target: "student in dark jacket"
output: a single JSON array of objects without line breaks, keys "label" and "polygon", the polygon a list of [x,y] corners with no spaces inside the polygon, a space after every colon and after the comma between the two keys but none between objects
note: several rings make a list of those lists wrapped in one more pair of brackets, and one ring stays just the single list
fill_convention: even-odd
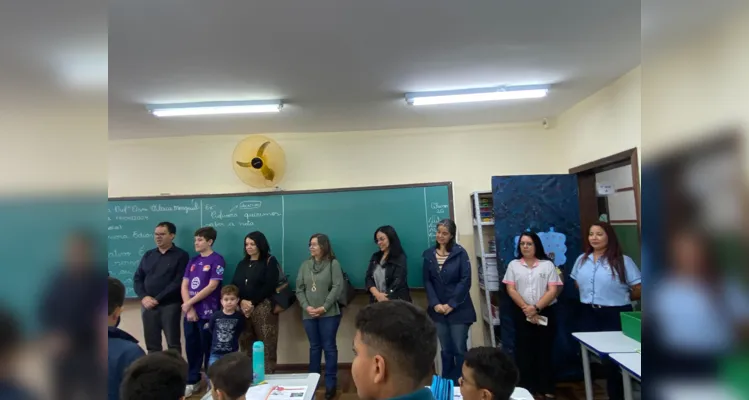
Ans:
[{"label": "student in dark jacket", "polygon": [[366,289],[370,294],[370,303],[392,300],[402,300],[412,302],[407,281],[407,259],[396,231],[392,226],[381,226],[374,232],[374,240],[380,249],[373,254],[369,262],[365,280]]},{"label": "student in dark jacket", "polygon": [[424,251],[423,274],[428,303],[428,313],[436,325],[441,348],[442,372],[443,377],[457,381],[460,376],[465,354],[467,350],[467,341],[470,325],[476,322],[476,313],[469,294],[471,285],[471,267],[469,257],[464,248],[455,242],[456,226],[452,220],[445,219],[437,223],[436,245]]},{"label": "student in dark jacket", "polygon": [[125,287],[117,278],[108,277],[108,392],[108,400],[120,400],[119,392],[120,386],[126,369],[136,360],[145,355],[135,338],[126,332],[116,327],[116,325],[121,314],[125,296]]},{"label": "student in dark jacket", "polygon": [[257,230],[246,235],[244,242],[244,258],[238,263],[231,283],[239,288],[240,308],[246,319],[244,333],[240,338],[240,347],[248,356],[252,358],[252,344],[256,341],[264,342],[265,374],[274,374],[277,361],[277,347],[279,331],[279,315],[274,312],[274,306],[272,297],[278,284],[281,268],[276,258],[270,254],[270,247],[265,235]]}]

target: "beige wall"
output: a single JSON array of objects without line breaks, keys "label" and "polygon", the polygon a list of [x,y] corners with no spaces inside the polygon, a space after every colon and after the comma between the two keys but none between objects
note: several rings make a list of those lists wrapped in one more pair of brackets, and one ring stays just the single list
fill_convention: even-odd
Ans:
[{"label": "beige wall", "polygon": [[[531,124],[365,132],[319,133],[299,133],[271,135],[285,150],[287,157],[287,175],[281,186],[286,190],[310,189],[452,181],[456,219],[460,241],[471,254],[474,249],[469,197],[472,191],[489,189],[492,175],[564,173],[557,142],[558,138],[553,130],[543,130],[539,123]],[[234,146],[246,135],[205,136],[124,141],[109,141],[109,196],[152,196],[164,193],[181,194],[245,192],[250,189],[237,179],[229,163]],[[295,309],[282,315],[279,348],[279,364],[306,363],[308,349],[299,311]],[[351,343],[353,336],[352,319],[366,299],[362,299],[346,311],[338,337],[339,360],[346,363],[352,360]],[[124,328],[142,340],[142,330],[136,305],[125,314]],[[478,310],[479,292],[474,264],[474,282],[471,295]],[[483,344],[483,332],[475,326],[472,330],[472,343]],[[416,295],[416,303],[424,303],[424,295]]]},{"label": "beige wall", "polygon": [[608,86],[574,106],[559,117],[557,127],[563,140],[563,167],[567,169],[636,147],[640,152],[641,140],[641,72],[639,66]]}]

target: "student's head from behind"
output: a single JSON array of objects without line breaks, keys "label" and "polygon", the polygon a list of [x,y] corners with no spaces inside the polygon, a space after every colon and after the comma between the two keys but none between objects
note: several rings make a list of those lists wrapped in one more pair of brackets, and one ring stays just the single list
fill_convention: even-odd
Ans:
[{"label": "student's head from behind", "polygon": [[539,260],[548,260],[549,258],[546,254],[540,237],[534,232],[522,232],[518,240],[517,253],[518,258],[529,257],[534,257]]},{"label": "student's head from behind", "polygon": [[121,314],[125,296],[125,288],[121,281],[110,276],[108,279],[108,322],[109,326],[116,326],[118,320]]},{"label": "student's head from behind", "polygon": [[221,304],[224,310],[231,312],[236,310],[239,300],[239,290],[237,286],[230,284],[231,285],[224,286],[221,290]]},{"label": "student's head from behind", "polygon": [[176,234],[176,227],[172,222],[164,221],[157,224],[154,231],[154,239],[157,247],[164,249],[168,249],[172,244]]},{"label": "student's head from behind", "polygon": [[120,389],[120,400],[183,400],[187,383],[188,365],[178,353],[171,351],[152,353],[140,358],[127,368]]},{"label": "student's head from behind", "polygon": [[408,302],[395,300],[368,305],[357,314],[355,322],[356,332],[353,344],[355,356],[352,365],[352,375],[359,397],[364,400],[385,399],[407,394],[423,388],[429,378],[437,347],[436,327],[424,311]]},{"label": "student's head from behind", "polygon": [[455,239],[457,228],[455,222],[450,219],[443,219],[437,223],[436,242],[438,247],[445,246],[446,250],[450,251],[455,243],[456,239]]},{"label": "student's head from behind", "polygon": [[194,240],[195,250],[198,252],[203,252],[211,249],[217,237],[217,231],[212,227],[203,227],[196,230],[194,236]]},{"label": "student's head from behind", "polygon": [[211,383],[211,395],[214,400],[233,400],[245,395],[252,381],[253,377],[252,363],[249,357],[242,353],[237,352],[228,354],[223,356],[210,366],[207,372],[208,377]]},{"label": "student's head from behind", "polygon": [[244,249],[245,259],[249,259],[252,258],[260,260],[266,260],[270,255],[270,247],[266,237],[262,232],[254,231],[245,236]]},{"label": "student's head from behind", "polygon": [[[22,334],[16,317],[8,309],[0,309],[0,378],[7,372],[9,373],[15,366],[14,362],[21,346]],[[8,367],[8,371],[4,369]]]},{"label": "student's head from behind", "polygon": [[512,359],[499,348],[489,347],[473,347],[465,354],[460,381],[460,391],[464,400],[509,400],[519,379],[519,373]]},{"label": "student's head from behind", "polygon": [[327,235],[320,233],[316,233],[310,237],[309,244],[310,255],[316,259],[327,260],[331,261],[336,258],[335,254],[333,251],[331,243],[329,238]]},{"label": "student's head from behind", "polygon": [[381,252],[388,251],[388,257],[397,257],[403,254],[402,246],[399,238],[395,230],[392,226],[387,225],[379,227],[375,232],[374,237],[375,244],[379,247]]}]

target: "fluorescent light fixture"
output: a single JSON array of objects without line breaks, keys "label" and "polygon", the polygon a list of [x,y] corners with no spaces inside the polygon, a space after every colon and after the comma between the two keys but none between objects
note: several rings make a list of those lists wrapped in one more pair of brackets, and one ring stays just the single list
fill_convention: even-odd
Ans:
[{"label": "fluorescent light fixture", "polygon": [[192,116],[237,114],[256,113],[279,112],[283,105],[280,101],[224,101],[222,102],[180,103],[174,104],[154,104],[146,106],[150,113],[158,117]]},{"label": "fluorescent light fixture", "polygon": [[459,103],[504,100],[541,98],[546,96],[549,89],[549,85],[535,85],[531,86],[502,87],[460,90],[447,91],[411,93],[406,94],[406,102],[411,105],[427,105]]}]

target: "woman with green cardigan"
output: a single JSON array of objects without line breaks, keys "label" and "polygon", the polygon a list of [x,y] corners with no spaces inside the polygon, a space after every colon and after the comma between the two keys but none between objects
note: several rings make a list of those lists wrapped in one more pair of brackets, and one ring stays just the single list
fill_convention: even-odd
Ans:
[{"label": "woman with green cardigan", "polygon": [[338,366],[336,338],[341,319],[341,311],[337,301],[343,287],[343,275],[341,266],[336,259],[329,240],[325,234],[314,234],[309,241],[309,248],[311,257],[303,262],[299,270],[296,282],[296,296],[302,308],[303,324],[310,343],[309,358],[309,371],[313,373],[321,373],[321,358],[323,350],[325,354],[325,366],[326,400],[330,400],[335,397],[337,386],[337,374]]}]

